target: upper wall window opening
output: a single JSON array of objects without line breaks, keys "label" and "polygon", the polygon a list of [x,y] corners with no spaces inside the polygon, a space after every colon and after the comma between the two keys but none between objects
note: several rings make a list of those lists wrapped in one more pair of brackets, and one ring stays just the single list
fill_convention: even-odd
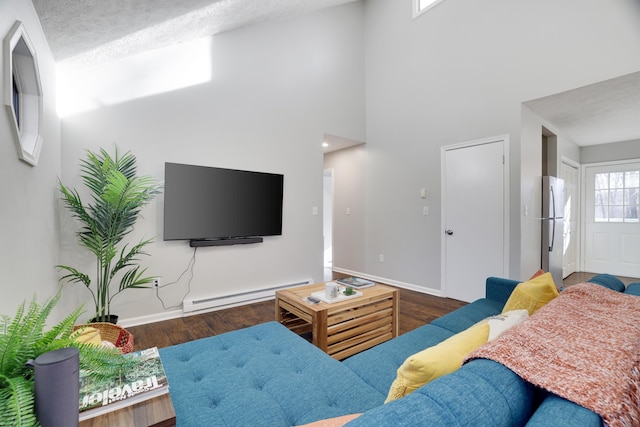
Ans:
[{"label": "upper wall window opening", "polygon": [[444,0],[413,0],[414,5],[413,10],[413,17],[415,18],[419,16],[443,1]]}]

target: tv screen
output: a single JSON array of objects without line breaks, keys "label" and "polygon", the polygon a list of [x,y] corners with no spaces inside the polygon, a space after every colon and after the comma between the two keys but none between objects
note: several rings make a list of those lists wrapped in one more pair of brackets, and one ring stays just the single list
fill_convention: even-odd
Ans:
[{"label": "tv screen", "polygon": [[165,163],[164,212],[164,240],[208,240],[263,236],[282,235],[283,174],[276,174],[171,163]]}]

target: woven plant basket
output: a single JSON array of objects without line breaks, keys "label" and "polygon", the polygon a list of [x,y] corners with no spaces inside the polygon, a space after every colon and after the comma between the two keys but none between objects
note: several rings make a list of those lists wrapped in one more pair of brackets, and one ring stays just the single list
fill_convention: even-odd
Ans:
[{"label": "woven plant basket", "polygon": [[97,322],[88,324],[74,325],[73,331],[86,327],[91,327],[100,330],[101,339],[111,342],[124,354],[132,352],[134,347],[134,339],[133,335],[123,328],[114,324],[106,322]]}]

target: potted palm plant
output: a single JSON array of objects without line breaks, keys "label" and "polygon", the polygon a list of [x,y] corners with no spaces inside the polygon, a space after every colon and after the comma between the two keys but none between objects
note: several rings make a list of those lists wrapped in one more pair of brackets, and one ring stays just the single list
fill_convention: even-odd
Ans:
[{"label": "potted palm plant", "polygon": [[23,426],[31,426],[38,425],[35,408],[35,393],[34,372],[29,363],[41,355],[54,350],[70,347],[78,348],[79,354],[80,368],[87,371],[93,378],[110,378],[120,374],[121,370],[126,370],[135,363],[135,359],[124,357],[119,350],[90,344],[81,343],[74,339],[72,332],[74,324],[80,315],[82,307],[78,308],[49,330],[45,330],[47,319],[60,297],[60,293],[40,305],[34,299],[27,308],[24,303],[19,306],[14,317],[0,316],[0,425]]},{"label": "potted palm plant", "polygon": [[[64,205],[81,224],[77,234],[80,244],[95,255],[97,264],[94,280],[87,274],[74,267],[62,265],[56,266],[67,273],[59,280],[84,284],[91,294],[95,304],[95,311],[94,321],[116,323],[118,318],[111,314],[110,307],[112,299],[122,291],[132,288],[148,288],[155,276],[145,276],[146,268],[142,269],[137,263],[140,255],[149,255],[143,250],[154,240],[144,239],[131,246],[122,243],[124,238],[132,231],[142,208],[152,200],[161,191],[161,184],[150,176],[137,176],[136,158],[130,151],[120,157],[116,148],[114,157],[101,148],[98,154],[87,150],[87,158],[81,161],[81,177],[85,186],[91,191],[91,203],[84,205],[78,191],[70,189],[59,182],[59,187]],[[118,287],[112,290],[111,285],[116,277],[119,281]]]}]

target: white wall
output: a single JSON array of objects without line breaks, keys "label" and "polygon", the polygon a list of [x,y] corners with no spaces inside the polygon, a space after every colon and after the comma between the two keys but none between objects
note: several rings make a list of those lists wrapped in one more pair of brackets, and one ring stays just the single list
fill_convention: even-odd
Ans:
[{"label": "white wall", "polygon": [[565,136],[559,130],[530,110],[527,106],[523,105],[522,110],[521,132],[520,136],[522,144],[521,159],[521,200],[519,210],[521,217],[521,261],[520,270],[523,274],[512,277],[528,278],[541,267],[541,224],[540,220],[542,200],[542,141],[543,127],[547,129],[556,135],[557,147],[556,164],[549,168],[559,171],[562,160],[566,159],[576,163],[580,163],[580,150],[578,146]]},{"label": "white wall", "polygon": [[[365,4],[367,107],[367,187],[365,236],[367,244],[363,272],[437,290],[440,286],[440,240],[442,236],[440,212],[440,146],[508,133],[510,138],[511,230],[510,276],[520,278],[522,259],[540,247],[522,228],[521,188],[528,189],[539,176],[541,160],[536,148],[521,140],[522,102],[637,71],[640,67],[640,4],[633,0],[615,0],[606,2],[562,1],[515,2],[508,0],[447,0],[416,19],[411,19],[411,1],[366,0]],[[422,186],[428,189],[431,215],[425,220],[420,211],[419,190]],[[378,263],[378,254],[385,254],[385,263]]]},{"label": "white wall", "polygon": [[[0,203],[0,268],[2,272],[0,313],[13,316],[18,305],[24,301],[30,301],[37,293],[39,302],[55,294],[58,288],[55,266],[58,262],[59,243],[57,197],[54,190],[60,170],[60,124],[56,111],[55,64],[34,8],[29,0],[2,0],[0,4],[0,38],[4,39],[16,20],[22,21],[33,45],[40,73],[44,107],[41,129],[43,144],[38,166],[33,167],[19,160],[7,109],[4,104],[5,94],[5,65],[0,70],[0,94],[3,101],[0,116]],[[51,320],[61,315],[54,313]],[[2,54],[6,54],[2,43]]]},{"label": "white wall", "polygon": [[[114,143],[122,150],[132,150],[139,160],[139,172],[163,179],[165,161],[281,173],[285,175],[283,236],[268,237],[260,244],[198,249],[193,279],[188,287],[189,273],[178,284],[160,290],[167,306],[179,306],[186,292],[189,298],[218,296],[292,283],[309,278],[321,282],[323,275],[322,215],[312,215],[312,207],[322,208],[323,166],[322,140],[324,132],[364,140],[364,86],[363,5],[359,2],[320,11],[303,17],[246,28],[222,34],[200,42],[149,53],[71,75],[81,93],[77,98],[93,109],[63,118],[62,177],[65,183],[75,187],[80,186],[78,162],[86,149],[112,148]],[[133,238],[156,236],[156,242],[148,248],[151,256],[141,262],[151,274],[160,275],[163,284],[175,281],[186,268],[193,251],[186,241],[162,242],[162,217],[163,201],[161,197],[145,210]],[[178,314],[176,309],[164,310],[152,290],[130,290],[114,299],[112,309],[127,323],[152,320]],[[203,44],[207,49],[193,59],[197,61],[205,55],[206,63],[198,65],[210,70],[210,77],[196,85],[157,94],[151,82],[164,82],[166,73],[180,61],[189,61],[186,50],[193,46],[202,49]],[[74,228],[66,223],[63,229],[65,262],[91,264],[71,241]],[[79,288],[73,290],[79,301],[88,299],[85,291]],[[142,98],[126,100],[133,92],[146,93]],[[177,72],[191,74],[193,65]]]},{"label": "white wall", "polygon": [[613,161],[631,159],[640,159],[640,140],[634,141],[625,141],[616,143],[604,144],[582,147],[580,151],[581,159],[582,164],[601,162]]},{"label": "white wall", "polygon": [[[367,142],[363,178],[362,220],[344,235],[351,247],[362,249],[347,256],[340,267],[429,288],[440,288],[440,146],[507,133],[511,143],[511,277],[526,273],[537,242],[523,230],[522,208],[540,171],[537,148],[526,140],[521,103],[640,70],[640,4],[635,0],[535,2],[448,0],[412,21],[410,1],[366,0],[298,18],[234,31],[205,40],[209,77],[194,86],[176,86],[169,92],[154,93],[155,83],[178,80],[164,78],[178,64],[180,77],[190,77],[196,67],[182,59],[187,50],[153,52],[86,72],[74,84],[88,95],[103,89],[99,97],[83,97],[92,110],[64,118],[61,144],[54,87],[56,72],[37,17],[29,0],[0,1],[0,32],[4,35],[16,19],[23,20],[36,47],[45,97],[42,156],[36,169],[18,160],[5,113],[0,116],[0,176],[7,185],[2,187],[0,261],[3,271],[2,313],[13,314],[18,303],[35,294],[46,298],[57,290],[55,263],[88,260],[74,245],[73,228],[65,211],[60,215],[64,232],[58,232],[56,178],[61,174],[65,184],[78,185],[78,162],[86,150],[116,145],[139,156],[141,173],[162,178],[164,160],[285,173],[285,234],[254,246],[199,250],[190,296],[207,296],[254,289],[311,276],[318,281],[322,276],[322,217],[311,215],[312,207],[322,205],[322,133],[329,133]],[[146,265],[166,283],[178,278],[192,254],[186,243],[162,243],[162,197],[146,209],[136,237],[158,236]],[[149,320],[173,312],[162,308],[151,291],[131,291],[114,301],[116,311],[128,320],[145,315]],[[66,312],[89,298],[83,289],[66,289],[63,295]],[[184,281],[161,291],[168,305],[179,304],[188,284]],[[423,217],[418,189],[427,187],[431,216]],[[582,150],[582,163],[599,157],[596,147]],[[378,254],[385,254],[385,263],[378,263]],[[61,240],[64,258],[58,255]]]}]

